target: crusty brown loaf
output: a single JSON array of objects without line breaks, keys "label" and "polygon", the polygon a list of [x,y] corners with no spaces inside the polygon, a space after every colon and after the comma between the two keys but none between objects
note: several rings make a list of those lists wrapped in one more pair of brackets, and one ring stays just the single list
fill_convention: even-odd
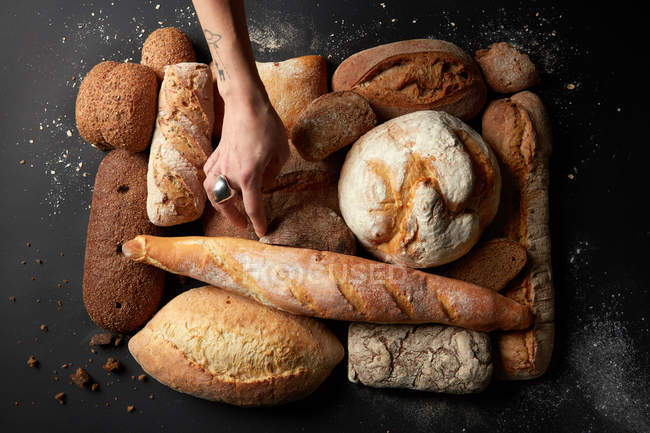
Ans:
[{"label": "crusty brown loaf", "polygon": [[199,63],[180,63],[165,67],[165,78],[161,86],[158,115],[151,148],[147,178],[147,212],[151,223],[161,226],[168,226],[189,222],[200,218],[205,208],[206,195],[202,184],[205,178],[203,166],[212,152],[211,138],[214,120],[212,82],[209,66]]},{"label": "crusty brown loaf", "polygon": [[313,319],[288,314],[216,288],[207,286],[186,291],[172,300],[138,333],[129,340],[129,351],[145,371],[162,383],[176,390],[201,398],[243,406],[273,405],[290,402],[306,396],[318,387],[343,357],[344,351],[339,341],[324,325]]},{"label": "crusty brown loaf", "polygon": [[366,99],[354,92],[348,91],[343,91],[325,94],[315,99],[300,113],[293,126],[290,133],[291,141],[301,156],[308,161],[320,161],[334,152],[350,144],[377,124],[377,117]]},{"label": "crusty brown loaf", "polygon": [[196,56],[191,41],[180,29],[172,27],[158,29],[152,32],[145,41],[142,48],[141,64],[148,66],[154,70],[159,80],[163,81],[164,75],[164,66],[187,62],[196,62]]},{"label": "crusty brown loaf", "polygon": [[103,89],[103,93],[98,110],[98,119],[101,125],[101,133],[106,143],[109,143],[111,148],[120,148],[135,152],[142,151],[149,146],[155,121],[158,84],[156,76],[153,70],[143,65],[131,63],[122,63],[115,67],[106,75]]},{"label": "crusty brown loaf", "polygon": [[80,85],[75,106],[76,124],[81,137],[92,145],[102,150],[107,150],[111,148],[110,144],[106,142],[101,132],[101,124],[98,117],[98,112],[101,106],[101,101],[103,94],[103,87],[106,80],[106,76],[121,63],[109,61],[105,61],[98,64],[91,69],[86,75]]},{"label": "crusty brown loaf", "polygon": [[114,150],[107,154],[101,163],[96,176],[86,242],[83,282],[83,295],[84,303],[90,317],[98,326],[116,332],[129,332],[144,324],[155,312],[162,296],[165,273],[157,269],[127,260],[121,253],[121,244],[138,233],[165,234],[162,230],[152,225],[146,216],[146,182],[147,160],[145,155],[131,153],[124,150]]},{"label": "crusty brown loaf", "polygon": [[[266,216],[269,222],[286,213],[287,209],[306,203],[321,205],[338,212],[337,181],[344,154],[336,153],[319,162],[310,162],[303,159],[289,141],[290,155],[273,184],[265,187],[263,196]],[[305,56],[278,62],[257,63],[259,73],[274,108],[278,113],[288,132],[299,114],[313,100],[327,91],[326,63],[321,56]],[[213,236],[231,236],[258,240],[250,222],[247,228],[242,229],[234,226],[220,213],[208,205],[203,216],[204,235]]]},{"label": "crusty brown loaf", "polygon": [[313,249],[323,251],[329,251],[344,254],[354,255],[356,251],[356,239],[343,220],[338,214],[329,208],[311,204],[302,204],[289,209],[270,223],[268,233],[260,239],[260,242],[269,244]]},{"label": "crusty brown loaf", "polygon": [[442,270],[442,274],[448,277],[468,282],[498,291],[502,289],[522,270],[526,263],[526,249],[518,242],[503,238],[497,238],[476,245],[469,253]]},{"label": "crusty brown loaf", "polygon": [[134,260],[148,263],[174,273],[191,277],[242,295],[251,297],[262,303],[291,313],[338,320],[395,323],[443,323],[486,332],[496,329],[527,329],[533,321],[528,308],[489,289],[407,268],[336,253],[268,245],[256,241],[234,238],[181,237],[171,238],[142,235],[124,244],[122,249],[124,254]]},{"label": "crusty brown loaf", "polygon": [[483,116],[483,134],[501,160],[503,175],[502,205],[491,229],[495,236],[504,236],[520,243],[527,249],[528,261],[522,273],[506,287],[504,294],[533,309],[535,316],[534,326],[528,330],[495,334],[497,358],[495,362],[497,374],[504,379],[527,379],[541,376],[546,370],[552,356],[554,333],[554,294],[551,269],[548,193],[549,177],[549,159],[552,148],[552,138],[549,120],[542,101],[533,93],[525,91],[508,98],[491,102]]},{"label": "crusty brown loaf", "polygon": [[481,69],[486,82],[491,90],[500,93],[515,93],[526,89],[539,83],[540,78],[535,66],[527,55],[520,52],[510,44],[506,42],[493,43],[488,49],[478,50],[475,54],[475,58]]},{"label": "crusty brown loaf", "polygon": [[425,39],[417,39],[396,42],[375,47],[359,52],[344,60],[334,73],[332,80],[333,91],[352,90],[367,98],[380,119],[385,120],[415,111],[426,109],[441,110],[467,121],[478,114],[485,103],[487,90],[479,69],[473,59],[457,46],[446,41]]},{"label": "crusty brown loaf", "polygon": [[431,325],[410,326],[406,325],[383,325],[354,323],[349,326],[348,339],[348,377],[351,382],[360,382],[364,385],[381,388],[403,388],[425,391],[458,394],[478,393],[484,390],[491,380],[493,369],[489,334],[449,326]]}]

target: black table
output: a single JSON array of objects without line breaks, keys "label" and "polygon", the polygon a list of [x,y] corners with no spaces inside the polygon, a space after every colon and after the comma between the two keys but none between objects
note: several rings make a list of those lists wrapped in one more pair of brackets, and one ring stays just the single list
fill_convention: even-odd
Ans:
[{"label": "black table", "polygon": [[[508,40],[528,51],[543,73],[543,83],[537,90],[549,107],[555,129],[555,146],[552,162],[551,211],[554,280],[557,292],[557,343],[549,371],[541,379],[525,382],[493,382],[486,392],[475,396],[450,396],[391,390],[376,390],[347,382],[343,361],[318,391],[303,401],[279,408],[243,409],[203,401],[173,391],[151,380],[143,384],[130,378],[142,373],[124,345],[91,353],[87,341],[97,330],[82,306],[81,283],[86,230],[95,172],[103,154],[87,145],[78,135],[73,116],[78,79],[103,59],[139,61],[141,44],[149,33],[160,26],[180,26],[194,41],[199,60],[208,60],[208,52],[189,0],[132,2],[121,0],[97,2],[4,0],[0,26],[4,58],[1,68],[0,220],[2,295],[0,302],[3,383],[0,387],[0,431],[270,431],[533,431],[650,431],[650,362],[648,242],[647,180],[649,100],[642,14],[621,2],[584,9],[576,4],[502,1],[483,2],[339,1],[304,2],[298,0],[248,1],[247,6],[253,48],[259,61],[277,60],[312,53],[327,57],[330,74],[341,60],[358,50],[394,40],[425,37],[449,40],[472,52],[495,41]],[[69,383],[68,374],[83,365],[100,385],[99,392],[82,390]],[[109,376],[100,367],[110,355],[126,366],[121,374]],[[327,323],[344,340],[344,323]],[[68,395],[66,405],[59,405],[53,395],[62,391]],[[25,362],[33,353],[41,364],[32,370]],[[180,290],[172,277],[167,299]]]}]

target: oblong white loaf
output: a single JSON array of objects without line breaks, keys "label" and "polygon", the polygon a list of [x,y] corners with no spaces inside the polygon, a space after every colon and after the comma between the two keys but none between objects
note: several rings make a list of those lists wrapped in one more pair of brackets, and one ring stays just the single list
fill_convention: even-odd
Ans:
[{"label": "oblong white loaf", "polygon": [[147,177],[147,214],[152,223],[159,226],[169,226],[189,222],[197,219],[202,215],[205,205],[206,195],[202,184],[205,178],[203,166],[212,152],[211,138],[214,120],[213,88],[210,70],[207,64],[189,62],[165,66],[165,77],[161,85],[158,103],[158,112],[151,147]]},{"label": "oblong white loaf", "polygon": [[346,223],[367,250],[382,260],[417,268],[431,267],[451,262],[468,252],[478,239],[484,227],[491,222],[498,209],[501,181],[498,163],[490,148],[477,133],[459,119],[444,112],[424,110],[397,117],[374,128],[354,143],[347,156],[341,172],[338,188],[340,209]]},{"label": "oblong white loaf", "polygon": [[129,350],[144,370],[160,382],[176,390],[201,398],[243,406],[275,405],[299,399],[313,392],[343,358],[344,351],[339,341],[322,323],[307,317],[297,316],[267,307],[253,301],[211,286],[206,286],[187,291],[173,299],[158,312],[143,329],[129,340]]}]

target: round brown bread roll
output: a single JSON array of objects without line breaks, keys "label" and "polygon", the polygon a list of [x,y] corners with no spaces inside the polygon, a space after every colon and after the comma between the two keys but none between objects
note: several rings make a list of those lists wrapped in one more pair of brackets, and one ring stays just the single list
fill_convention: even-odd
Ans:
[{"label": "round brown bread roll", "polygon": [[513,46],[506,42],[501,42],[490,45],[489,49],[478,50],[475,54],[476,60],[482,71],[488,86],[494,91],[500,93],[514,93],[528,88],[539,83],[540,78],[535,66],[528,56],[520,52]]},{"label": "round brown bread roll", "polygon": [[340,210],[345,221],[362,245],[381,260],[416,268],[425,268],[448,263],[466,254],[478,240],[483,230],[493,220],[498,208],[501,186],[501,179],[498,163],[490,148],[477,133],[459,119],[444,112],[425,110],[408,114],[388,121],[371,130],[354,143],[347,156],[341,171],[338,188]]},{"label": "round brown bread roll", "polygon": [[99,102],[98,113],[98,118],[101,128],[101,133],[107,143],[113,148],[121,148],[133,152],[140,152],[148,147],[151,139],[157,112],[157,104],[158,82],[155,74],[152,69],[144,65],[129,63],[122,63],[117,66],[106,76],[103,88],[103,94]]},{"label": "round brown bread roll", "polygon": [[84,78],[79,88],[76,100],[75,112],[77,128],[81,136],[92,145],[102,150],[106,150],[111,147],[104,138],[101,132],[101,124],[98,118],[98,112],[101,106],[100,102],[103,94],[103,88],[107,75],[121,63],[110,61],[106,61],[98,64],[89,71]]},{"label": "round brown bread roll", "polygon": [[148,66],[154,70],[159,80],[162,81],[164,77],[164,66],[174,64],[185,62],[196,62],[196,56],[191,42],[187,36],[178,28],[170,27],[155,30],[149,35],[143,44],[142,53],[141,64]]},{"label": "round brown bread roll", "polygon": [[164,282],[164,271],[128,260],[121,253],[121,244],[141,233],[164,234],[163,230],[150,223],[146,211],[146,188],[147,158],[144,154],[137,154],[121,150],[114,150],[107,154],[100,165],[96,177],[86,242],[83,283],[83,297],[85,306],[90,317],[98,326],[116,332],[129,332],[141,326],[156,312],[162,295]]}]

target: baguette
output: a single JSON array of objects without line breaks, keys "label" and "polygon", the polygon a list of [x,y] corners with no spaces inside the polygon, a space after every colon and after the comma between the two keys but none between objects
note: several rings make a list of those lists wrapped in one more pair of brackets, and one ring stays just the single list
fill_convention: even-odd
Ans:
[{"label": "baguette", "polygon": [[169,226],[188,222],[198,219],[204,211],[206,196],[202,183],[205,177],[203,167],[212,150],[211,138],[214,118],[213,96],[211,75],[208,66],[200,63],[180,63],[165,67],[165,78],[161,86],[159,101],[159,111],[151,147],[147,180],[147,212],[151,223],[160,226]]},{"label": "baguette", "polygon": [[552,148],[552,138],[548,116],[541,100],[533,93],[525,91],[508,98],[492,102],[484,113],[482,121],[484,138],[490,144],[501,161],[503,174],[502,205],[491,230],[495,236],[504,236],[518,242],[526,248],[528,256],[527,264],[522,273],[506,287],[504,294],[509,297],[532,309],[535,314],[534,327],[524,331],[500,333],[494,336],[497,356],[495,364],[497,377],[505,379],[528,379],[538,377],[544,373],[550,361],[553,349],[554,329],[554,294],[551,271],[550,233],[548,223],[549,206],[548,199],[549,169],[549,158]]},{"label": "baguette", "polygon": [[442,323],[480,331],[526,329],[533,321],[528,308],[491,290],[460,281],[425,273],[408,268],[330,252],[268,245],[256,241],[234,238],[181,237],[170,238],[142,235],[125,243],[122,248],[124,254],[135,261],[148,263],[171,272],[191,277],[239,294],[255,298],[259,302],[294,314],[314,316],[327,319],[391,323]]}]

